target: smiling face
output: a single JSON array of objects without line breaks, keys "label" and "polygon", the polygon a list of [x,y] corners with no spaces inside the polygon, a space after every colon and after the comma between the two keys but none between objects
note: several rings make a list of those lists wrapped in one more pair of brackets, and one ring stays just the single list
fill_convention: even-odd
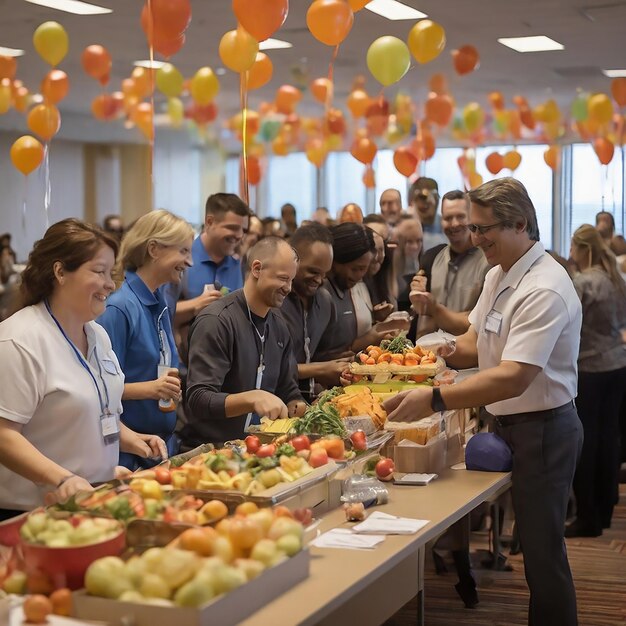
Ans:
[{"label": "smiling face", "polygon": [[449,200],[447,199],[442,202],[442,229],[449,241],[453,249],[463,249],[468,248],[472,245],[471,240],[470,233],[467,226],[469,221],[467,201],[463,199]]},{"label": "smiling face", "polygon": [[185,269],[192,266],[191,249],[193,240],[191,237],[178,245],[171,245],[167,246],[163,245],[155,244],[150,252],[153,260],[155,275],[160,286],[167,283],[173,283],[178,284],[182,278],[182,275]]},{"label": "smiling face", "polygon": [[313,297],[321,285],[327,273],[331,270],[333,258],[333,251],[331,245],[320,241],[316,241],[300,247],[299,246],[298,251],[300,258],[298,269],[293,285],[294,291],[300,296],[304,298],[309,298]]},{"label": "smiling face", "polygon": [[333,263],[333,270],[337,284],[342,290],[350,289],[363,279],[369,268],[374,256],[373,253],[368,251],[360,257],[353,261],[346,263]]},{"label": "smiling face", "polygon": [[208,252],[214,260],[221,261],[224,257],[233,255],[237,246],[243,238],[245,230],[247,230],[249,220],[248,216],[242,216],[232,211],[228,211],[222,215],[217,215],[207,214],[205,222],[205,235]]},{"label": "smiling face", "polygon": [[381,213],[388,224],[395,225],[398,221],[402,212],[401,197],[399,191],[394,189],[390,189],[384,191],[381,195],[379,202]]},{"label": "smiling face", "polygon": [[278,246],[275,256],[269,261],[263,264],[259,261],[254,261],[251,268],[251,272],[258,279],[254,282],[256,295],[263,304],[269,307],[281,307],[285,299],[289,294],[298,269],[298,263],[293,249],[289,245]]},{"label": "smiling face", "polygon": [[384,241],[383,237],[376,232],[374,232],[375,253],[373,258],[368,269],[367,275],[372,276],[376,275],[379,271],[385,258],[385,248]]}]

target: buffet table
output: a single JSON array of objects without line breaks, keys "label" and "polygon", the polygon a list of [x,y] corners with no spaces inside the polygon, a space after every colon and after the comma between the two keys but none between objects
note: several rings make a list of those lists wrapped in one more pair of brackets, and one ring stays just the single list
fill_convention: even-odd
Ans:
[{"label": "buffet table", "polygon": [[[370,551],[312,548],[311,574],[309,578],[271,602],[242,623],[248,626],[264,626],[268,624],[337,625],[351,623],[374,626],[381,624],[417,594],[418,598],[418,623],[423,625],[423,599],[424,548],[427,543],[486,500],[508,489],[511,479],[511,473],[477,472],[447,469],[438,479],[423,487],[390,485],[390,503],[369,510],[380,510],[394,515],[431,520],[428,524],[415,535],[388,536],[383,544]],[[320,526],[321,533],[339,526],[348,527],[343,510],[339,509],[325,515]]]}]

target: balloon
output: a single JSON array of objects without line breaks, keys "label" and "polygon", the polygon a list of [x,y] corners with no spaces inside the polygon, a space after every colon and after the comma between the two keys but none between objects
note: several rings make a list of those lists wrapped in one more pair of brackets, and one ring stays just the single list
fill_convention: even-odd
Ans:
[{"label": "balloon", "polygon": [[286,156],[289,151],[289,146],[285,138],[279,135],[273,140],[272,145],[272,150],[275,155],[280,156]]},{"label": "balloon", "polygon": [[371,0],[348,0],[350,6],[353,12],[357,12],[366,6]]},{"label": "balloon", "polygon": [[325,130],[332,135],[340,136],[346,133],[346,122],[342,111],[338,109],[332,108],[326,113],[325,120]]},{"label": "balloon", "polygon": [[613,115],[613,105],[607,95],[602,93],[591,95],[588,102],[588,115],[590,119],[601,125],[609,124],[611,122]]},{"label": "balloon", "polygon": [[93,99],[91,105],[91,110],[94,117],[99,120],[106,121],[113,119],[117,115],[118,109],[118,105],[112,96],[108,94],[101,94]]},{"label": "balloon", "polygon": [[435,74],[430,77],[429,82],[429,90],[439,95],[443,95],[447,93],[447,81],[444,75],[440,74]]},{"label": "balloon", "polygon": [[36,50],[42,59],[54,67],[63,60],[67,53],[69,48],[69,43],[68,36],[63,26],[53,21],[42,23],[35,31],[33,37],[33,43]]},{"label": "balloon", "polygon": [[325,105],[328,95],[330,89],[332,94],[332,85],[331,81],[327,78],[319,78],[312,81],[310,85],[311,92],[314,98],[321,103]]},{"label": "balloon", "polygon": [[426,119],[433,122],[439,126],[443,127],[448,125],[451,119],[453,112],[453,101],[448,95],[438,95],[431,93],[425,104],[425,113]]},{"label": "balloon", "polygon": [[456,50],[452,51],[453,63],[458,74],[462,75],[470,73],[478,68],[480,63],[478,51],[473,45],[466,45]]},{"label": "balloon", "polygon": [[12,99],[12,95],[11,84],[10,79],[5,78],[0,81],[0,115],[6,113],[10,108]]},{"label": "balloon", "polygon": [[349,33],[352,27],[354,19],[353,11],[345,0],[314,0],[307,11],[306,20],[307,25],[310,31],[315,38],[326,45],[335,46],[340,44],[346,37]]},{"label": "balloon", "polygon": [[19,112],[24,113],[27,109],[29,97],[29,92],[27,88],[23,86],[19,86],[15,91],[13,98],[13,104],[15,109]]},{"label": "balloon", "polygon": [[579,94],[572,103],[571,108],[571,114],[572,118],[576,121],[585,121],[588,117],[588,96],[581,94]]},{"label": "balloon", "polygon": [[140,99],[148,96],[153,92],[154,86],[152,70],[141,67],[135,67],[131,73],[131,77],[134,82],[135,95]]},{"label": "balloon", "polygon": [[217,108],[213,102],[206,105],[199,105],[195,103],[192,103],[185,112],[185,116],[193,120],[198,126],[203,126],[215,120],[217,116]]},{"label": "balloon", "polygon": [[377,152],[377,146],[372,140],[367,137],[362,137],[356,139],[352,145],[350,152],[353,157],[364,164],[369,165],[374,159]]},{"label": "balloon", "polygon": [[249,90],[257,89],[265,85],[271,80],[273,73],[273,65],[271,60],[264,52],[258,52],[252,66],[248,71],[247,82],[247,86]]},{"label": "balloon", "polygon": [[596,153],[599,159],[601,164],[608,165],[611,161],[614,155],[614,144],[609,140],[603,137],[599,137],[594,141],[593,146]]},{"label": "balloon", "polygon": [[519,110],[521,123],[527,128],[534,131],[536,125],[534,117],[532,111],[528,108],[520,108]]},{"label": "balloon", "polygon": [[620,108],[626,106],[626,77],[619,77],[612,79],[611,84],[611,91],[613,98]]},{"label": "balloon", "polygon": [[473,133],[481,128],[484,122],[484,111],[478,103],[474,102],[467,104],[464,108],[462,113],[464,126],[469,133]]},{"label": "balloon", "polygon": [[171,123],[174,128],[179,128],[183,124],[184,118],[184,107],[183,103],[181,99],[177,97],[169,97],[167,105],[167,112]]},{"label": "balloon", "polygon": [[362,178],[364,184],[367,189],[371,189],[375,188],[376,184],[375,179],[375,172],[371,167],[367,167]]},{"label": "balloon", "polygon": [[[183,91],[184,78],[178,69],[170,63],[166,63],[158,69],[156,73],[156,86],[162,93],[170,98],[178,96]],[[193,99],[199,102],[194,93],[194,81],[202,70],[208,70],[212,73],[209,68],[201,68],[194,77],[191,82],[191,91]]]},{"label": "balloon", "polygon": [[175,54],[184,46],[186,38],[185,34],[182,33],[171,39],[164,37],[161,35],[155,34],[152,40],[152,45],[155,51],[162,55],[167,59],[168,59]]},{"label": "balloon", "polygon": [[259,160],[256,156],[248,156],[246,160],[248,181],[250,185],[256,186],[260,182],[261,178],[261,170]]},{"label": "balloon", "polygon": [[394,165],[399,172],[406,177],[411,176],[415,171],[418,164],[418,160],[415,154],[407,147],[399,147],[394,152],[393,161]]},{"label": "balloon", "polygon": [[422,127],[421,136],[413,140],[410,147],[419,160],[427,161],[434,155],[436,147],[434,137],[428,128]]},{"label": "balloon", "polygon": [[[259,132],[260,126],[260,121],[259,114],[255,111],[248,110],[246,117],[246,127],[247,141],[250,142],[255,135]],[[241,136],[243,129],[243,116],[241,112],[234,116],[231,120],[232,129]]]},{"label": "balloon", "polygon": [[505,105],[504,97],[502,93],[497,91],[493,91],[488,94],[488,98],[491,104],[494,109],[499,111],[504,109]]},{"label": "balloon", "polygon": [[[363,214],[361,209],[356,203],[349,203],[343,207],[338,217],[338,223],[354,223],[363,224]],[[366,173],[373,170],[370,168],[366,168]],[[365,176],[363,178],[363,182],[366,183]],[[373,180],[371,176],[369,180]]]},{"label": "balloon", "polygon": [[302,99],[302,93],[296,88],[290,85],[282,85],[277,91],[275,99],[276,106],[278,113],[288,114],[293,113],[297,104]]},{"label": "balloon", "polygon": [[39,104],[32,109],[28,114],[27,119],[27,123],[30,130],[46,141],[50,141],[59,130],[61,123],[61,118],[58,110],[53,104]]},{"label": "balloon", "polygon": [[560,153],[559,148],[555,146],[551,146],[546,149],[543,155],[544,161],[553,171],[557,169]]},{"label": "balloon", "polygon": [[154,139],[153,111],[151,103],[145,102],[141,102],[136,106],[131,115],[131,119],[144,136],[151,141]]},{"label": "balloon", "polygon": [[410,66],[410,53],[408,47],[402,40],[392,36],[383,36],[374,41],[370,46],[368,50],[366,59],[368,68],[373,76],[384,86],[388,86],[400,80],[406,73]]},{"label": "balloon", "polygon": [[535,119],[547,124],[553,124],[558,122],[561,118],[561,114],[557,104],[554,99],[551,99],[535,108],[533,112]]},{"label": "balloon", "polygon": [[389,119],[389,102],[381,98],[380,98],[375,101],[371,101],[365,113],[367,132],[372,135],[378,136],[383,134],[387,128]]},{"label": "balloon", "polygon": [[370,99],[367,93],[361,89],[355,89],[349,94],[347,101],[347,105],[352,115],[356,118],[362,117],[365,115],[366,111],[370,104]]},{"label": "balloon", "polygon": [[29,174],[40,165],[44,157],[44,149],[41,143],[33,137],[26,135],[16,140],[12,145],[10,152],[10,156],[13,164],[22,174],[27,175]]},{"label": "balloon", "polygon": [[275,140],[281,130],[282,124],[280,120],[270,119],[266,119],[261,123],[259,132],[260,138],[264,141],[269,142]]},{"label": "balloon", "polygon": [[446,42],[446,36],[443,27],[437,23],[427,19],[424,19],[417,22],[412,28],[409,33],[407,42],[411,53],[416,60],[421,64],[427,63],[435,59],[444,49]]},{"label": "balloon", "polygon": [[261,8],[257,0],[233,0],[232,5],[234,13],[240,25],[259,42],[263,41],[268,38],[281,27],[287,17],[289,6],[288,0],[264,0]]},{"label": "balloon", "polygon": [[521,163],[522,158],[519,152],[513,150],[506,153],[503,157],[503,164],[504,168],[510,169],[512,172],[518,168]]},{"label": "balloon", "polygon": [[162,40],[173,40],[179,37],[187,28],[191,20],[191,6],[189,0],[151,0],[145,3],[141,13],[141,26],[149,41],[156,37]]},{"label": "balloon", "polygon": [[[190,92],[193,99],[197,104],[204,105],[208,104],[214,100],[220,88],[219,82],[214,72],[208,67],[202,67],[196,73],[191,80],[190,87]],[[182,74],[180,77],[181,81],[179,94],[182,89]],[[178,95],[176,92],[170,95]]]},{"label": "balloon", "polygon": [[17,69],[17,61],[15,57],[7,56],[0,55],[0,80],[7,78],[12,80],[15,76]]},{"label": "balloon", "polygon": [[41,92],[46,102],[56,104],[65,98],[69,90],[69,80],[67,74],[61,70],[53,69],[45,76],[41,84]]},{"label": "balloon", "polygon": [[320,139],[310,139],[305,146],[305,154],[308,160],[318,168],[322,165],[327,155],[327,150]]},{"label": "balloon", "polygon": [[496,175],[503,169],[504,165],[504,160],[501,154],[494,152],[488,155],[485,162],[488,170],[491,174]]},{"label": "balloon", "polygon": [[478,173],[474,171],[469,174],[469,184],[471,189],[477,188],[478,187],[483,184],[483,176]]},{"label": "balloon", "polygon": [[222,61],[226,67],[235,72],[241,73],[250,69],[255,62],[258,51],[258,42],[242,28],[229,31],[223,35],[219,45],[219,54]]},{"label": "balloon", "polygon": [[86,47],[81,56],[81,62],[84,70],[88,75],[106,85],[108,82],[112,64],[111,56],[106,48],[100,45],[91,45]]}]

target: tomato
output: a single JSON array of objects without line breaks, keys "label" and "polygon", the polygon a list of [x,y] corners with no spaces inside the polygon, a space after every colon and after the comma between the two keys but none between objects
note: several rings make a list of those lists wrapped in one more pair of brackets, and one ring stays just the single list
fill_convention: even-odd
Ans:
[{"label": "tomato", "polygon": [[62,588],[53,592],[50,597],[53,609],[53,613],[57,615],[69,617],[71,615],[72,607],[72,598],[71,591],[67,588]]},{"label": "tomato", "polygon": [[248,453],[253,454],[257,452],[261,445],[260,438],[254,435],[250,435],[245,438],[246,449]]},{"label": "tomato", "polygon": [[154,471],[155,471],[155,480],[162,485],[171,484],[171,475],[169,470],[163,467],[156,467]]},{"label": "tomato", "polygon": [[52,603],[45,595],[33,595],[26,598],[23,605],[24,616],[27,622],[38,624],[46,623],[48,615],[52,612]]},{"label": "tomato", "polygon": [[317,448],[319,449],[312,450],[309,459],[309,463],[312,467],[316,468],[324,465],[328,463],[328,454],[326,450],[321,448]]},{"label": "tomato", "polygon": [[388,481],[393,480],[393,473],[395,470],[395,466],[393,460],[386,458],[381,458],[376,465],[375,468],[376,475],[379,480]]},{"label": "tomato", "polygon": [[367,444],[366,435],[363,431],[359,430],[352,433],[350,437],[354,450],[362,451],[367,449]]},{"label": "tomato", "polygon": [[275,455],[276,451],[276,446],[273,444],[265,444],[260,446],[256,452],[256,456],[260,458],[269,457]]},{"label": "tomato", "polygon": [[312,521],[312,510],[309,508],[299,508],[294,510],[293,517],[298,521],[305,527],[309,526]]},{"label": "tomato", "polygon": [[309,450],[311,445],[309,438],[305,435],[300,435],[293,438],[289,443],[294,447],[296,451]]}]

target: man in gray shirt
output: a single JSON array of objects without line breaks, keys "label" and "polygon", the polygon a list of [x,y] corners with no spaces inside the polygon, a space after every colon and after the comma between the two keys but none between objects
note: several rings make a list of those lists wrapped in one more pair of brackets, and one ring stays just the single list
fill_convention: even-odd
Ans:
[{"label": "man in gray shirt", "polygon": [[183,450],[208,442],[216,443],[243,437],[248,424],[263,416],[273,419],[302,414],[305,406],[298,387],[296,362],[292,351],[290,334],[285,323],[272,308],[281,306],[288,295],[298,267],[297,254],[289,244],[277,237],[269,237],[256,244],[249,252],[249,271],[244,287],[210,304],[198,315],[191,328],[189,339],[189,367],[186,398],[190,420],[181,433]]}]

